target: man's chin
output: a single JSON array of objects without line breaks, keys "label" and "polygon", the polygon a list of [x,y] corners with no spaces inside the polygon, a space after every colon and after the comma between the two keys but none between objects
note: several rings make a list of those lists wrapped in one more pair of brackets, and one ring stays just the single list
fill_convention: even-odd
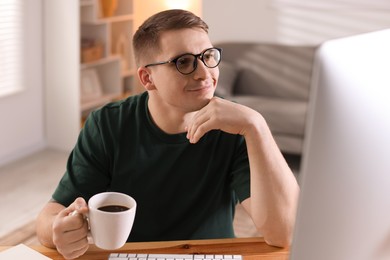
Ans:
[{"label": "man's chin", "polygon": [[211,100],[214,96],[214,91],[210,91],[207,95],[203,95],[202,97],[198,97],[197,99],[193,99],[189,102],[191,103],[187,103],[187,107],[190,111],[188,112],[193,112],[201,110],[204,107],[208,105]]},{"label": "man's chin", "polygon": [[199,110],[208,105],[213,97],[212,95],[211,97],[209,97],[204,99],[199,102],[196,110]]},{"label": "man's chin", "polygon": [[200,110],[206,106],[207,106],[207,105],[210,101],[211,100],[204,101],[191,104],[187,104],[186,107],[186,111],[189,112],[196,112]]}]

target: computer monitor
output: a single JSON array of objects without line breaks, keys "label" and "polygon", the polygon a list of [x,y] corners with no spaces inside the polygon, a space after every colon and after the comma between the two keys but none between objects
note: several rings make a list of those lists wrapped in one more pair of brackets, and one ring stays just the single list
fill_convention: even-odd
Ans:
[{"label": "computer monitor", "polygon": [[315,58],[311,93],[300,175],[301,191],[291,250],[290,260],[367,260],[390,259],[390,29],[327,41],[318,48]]}]

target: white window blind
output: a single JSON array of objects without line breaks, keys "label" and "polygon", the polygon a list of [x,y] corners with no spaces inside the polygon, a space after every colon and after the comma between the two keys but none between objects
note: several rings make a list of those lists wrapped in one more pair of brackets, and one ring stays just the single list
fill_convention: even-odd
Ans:
[{"label": "white window blind", "polygon": [[23,36],[23,0],[0,0],[0,97],[16,92],[20,91],[23,87],[23,43],[24,45]]}]

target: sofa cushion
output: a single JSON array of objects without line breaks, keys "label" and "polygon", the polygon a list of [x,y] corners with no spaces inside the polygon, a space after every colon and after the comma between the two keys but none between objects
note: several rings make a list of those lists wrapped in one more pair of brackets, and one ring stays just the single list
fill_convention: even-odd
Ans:
[{"label": "sofa cushion", "polygon": [[308,100],[309,95],[312,67],[316,46],[305,46],[278,44],[262,43],[220,43],[217,45],[223,49],[223,57],[224,61],[233,63],[240,70],[236,82],[233,95],[262,95],[290,99]]},{"label": "sofa cushion", "polygon": [[255,96],[235,96],[230,99],[236,102],[247,106],[261,113],[267,122],[273,134],[285,134],[298,136],[302,138],[304,133],[307,105],[307,101],[285,99]]},{"label": "sofa cushion", "polygon": [[232,95],[233,91],[233,88],[239,71],[237,67],[233,64],[228,62],[223,61],[222,60],[218,66],[220,72],[219,77],[218,84],[215,93],[218,96],[224,97],[228,97]]}]

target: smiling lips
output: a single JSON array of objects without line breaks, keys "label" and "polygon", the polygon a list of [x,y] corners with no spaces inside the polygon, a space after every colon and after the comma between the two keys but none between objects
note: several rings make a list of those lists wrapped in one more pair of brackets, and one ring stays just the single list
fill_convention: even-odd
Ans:
[{"label": "smiling lips", "polygon": [[212,87],[212,85],[203,85],[205,86],[200,86],[192,88],[190,88],[187,90],[193,92],[195,91],[199,91],[206,90]]}]

